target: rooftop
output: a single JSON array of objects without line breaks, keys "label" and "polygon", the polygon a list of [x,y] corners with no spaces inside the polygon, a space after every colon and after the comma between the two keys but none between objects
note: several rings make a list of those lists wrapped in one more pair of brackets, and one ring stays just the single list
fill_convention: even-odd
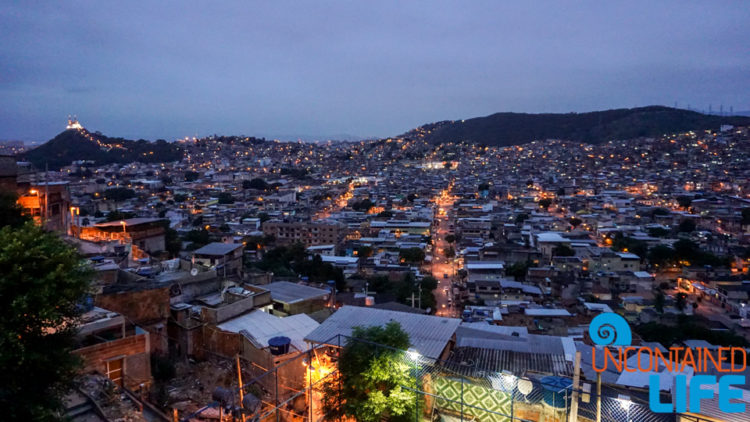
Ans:
[{"label": "rooftop", "polygon": [[157,222],[164,220],[159,218],[131,218],[129,219],[119,220],[108,222],[100,223],[96,224],[96,227],[118,227],[122,226],[123,221],[126,226],[134,226],[142,224],[147,224]]},{"label": "rooftop", "polygon": [[343,306],[305,338],[308,342],[325,343],[338,335],[351,336],[354,327],[363,326],[382,326],[392,321],[398,322],[403,330],[408,334],[412,345],[421,355],[432,358],[438,358],[452,337],[460,323],[461,319],[448,318],[364,307],[348,306]]},{"label": "rooftop", "polygon": [[306,300],[314,299],[322,297],[327,297],[330,293],[330,291],[300,284],[298,284],[286,281],[280,281],[261,286],[265,289],[271,292],[272,300],[288,304],[292,304]]},{"label": "rooftop", "polygon": [[234,251],[239,248],[243,247],[243,244],[224,243],[216,242],[212,242],[194,251],[194,255],[206,255],[221,256],[226,255]]},{"label": "rooftop", "polygon": [[226,321],[218,325],[221,330],[239,333],[244,330],[244,334],[260,348],[268,347],[268,340],[274,337],[281,336],[285,336],[291,339],[292,344],[297,350],[302,351],[307,350],[307,346],[304,341],[304,337],[320,325],[320,324],[305,314],[299,314],[286,317],[278,317],[259,310],[256,310],[251,312]]}]

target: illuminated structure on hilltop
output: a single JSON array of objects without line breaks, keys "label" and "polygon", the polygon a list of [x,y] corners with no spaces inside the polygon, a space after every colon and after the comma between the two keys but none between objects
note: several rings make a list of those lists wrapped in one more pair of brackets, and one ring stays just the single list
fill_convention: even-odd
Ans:
[{"label": "illuminated structure on hilltop", "polygon": [[70,115],[68,118],[68,123],[66,127],[66,130],[72,130],[70,129],[79,130],[84,129],[82,125],[78,122],[77,118],[74,115],[71,119]]}]

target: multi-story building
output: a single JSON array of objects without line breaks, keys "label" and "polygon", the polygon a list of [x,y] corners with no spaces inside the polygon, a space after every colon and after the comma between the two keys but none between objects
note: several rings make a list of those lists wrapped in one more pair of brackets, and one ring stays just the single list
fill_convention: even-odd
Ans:
[{"label": "multi-story building", "polygon": [[339,243],[345,235],[345,228],[338,223],[332,222],[288,222],[273,220],[263,223],[263,234],[273,236],[279,244],[290,244],[299,242],[306,246],[323,245],[335,245]]}]

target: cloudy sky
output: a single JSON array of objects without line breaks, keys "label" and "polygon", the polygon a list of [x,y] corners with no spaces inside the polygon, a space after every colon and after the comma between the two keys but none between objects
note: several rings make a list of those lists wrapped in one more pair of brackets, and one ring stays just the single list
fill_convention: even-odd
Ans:
[{"label": "cloudy sky", "polygon": [[746,1],[435,1],[143,1],[97,1],[1,2],[0,12],[0,139],[47,140],[62,130],[68,114],[76,114],[86,127],[114,136],[153,139],[220,133],[289,137],[323,137],[340,135],[383,136],[398,134],[426,122],[479,116],[501,111],[564,112],[660,104],[683,107],[750,110],[750,9]]}]

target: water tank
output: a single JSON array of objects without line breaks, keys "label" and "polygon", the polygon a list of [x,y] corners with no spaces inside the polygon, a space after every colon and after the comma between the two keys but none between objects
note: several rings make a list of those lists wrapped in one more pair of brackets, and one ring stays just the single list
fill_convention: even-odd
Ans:
[{"label": "water tank", "polygon": [[541,379],[541,383],[544,390],[544,402],[551,407],[558,409],[563,409],[570,405],[570,401],[572,393],[572,380],[564,377],[548,376]]},{"label": "water tank", "polygon": [[288,353],[289,351],[291,341],[289,337],[283,336],[272,337],[268,342],[270,351],[272,355],[283,355]]}]

